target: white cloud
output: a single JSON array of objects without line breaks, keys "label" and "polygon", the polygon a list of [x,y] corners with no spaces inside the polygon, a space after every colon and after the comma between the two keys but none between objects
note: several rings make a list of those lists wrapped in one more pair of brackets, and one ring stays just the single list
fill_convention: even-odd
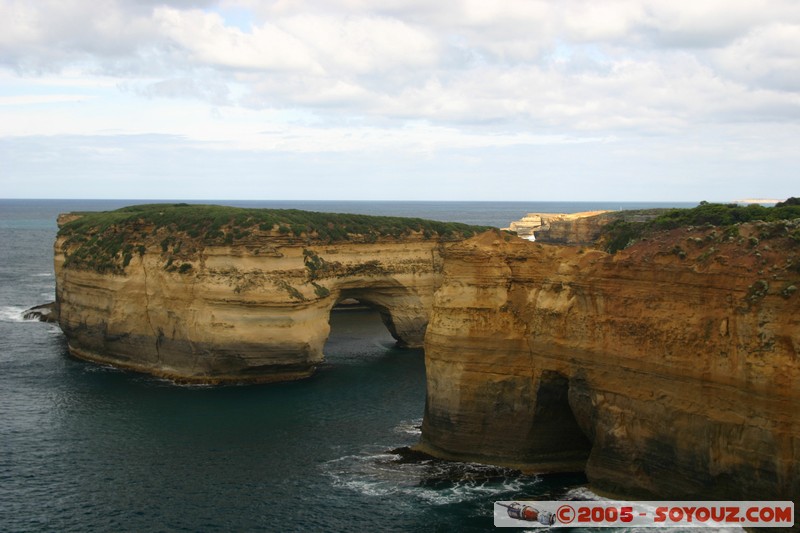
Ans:
[{"label": "white cloud", "polygon": [[[721,127],[761,132],[757,144],[743,136],[731,137],[725,151],[757,154],[753,161],[767,161],[765,154],[782,154],[800,118],[800,4],[794,0],[705,0],[698,2],[666,2],[658,0],[559,1],[521,0],[430,2],[426,0],[281,0],[270,2],[251,0],[146,1],[124,0],[0,0],[0,104],[3,108],[0,137],[130,134],[159,134],[220,152],[225,150],[303,154],[389,152],[423,154],[451,151],[520,150],[524,147],[569,146],[579,150],[607,141],[643,137],[676,139],[670,146],[687,158],[723,152],[687,149],[681,139],[691,135],[718,135]],[[122,157],[111,146],[92,152],[98,157]],[[776,152],[765,148],[773,138]]]},{"label": "white cloud", "polygon": [[0,106],[24,106],[31,105],[52,104],[70,102],[78,102],[85,101],[88,97],[84,95],[64,94],[47,94],[43,95],[26,95],[4,96],[0,96]]},{"label": "white cloud", "polygon": [[645,18],[645,4],[637,0],[616,0],[605,2],[600,2],[589,0],[577,0],[569,2],[558,3],[558,12],[559,22],[563,29],[564,34],[568,39],[578,41],[610,41],[629,40],[641,26]]},{"label": "white cloud", "polygon": [[777,23],[758,27],[742,38],[738,39],[729,46],[719,50],[712,56],[721,73],[749,85],[787,91],[800,92],[800,24]]},{"label": "white cloud", "polygon": [[230,69],[277,71],[307,71],[320,73],[321,69],[307,52],[305,44],[286,32],[268,23],[256,29],[251,33],[246,33],[238,28],[225,26],[224,21],[220,15],[197,10],[185,11],[169,8],[156,8],[153,15],[161,33],[183,49],[188,55],[193,64]]},{"label": "white cloud", "polygon": [[647,18],[644,25],[653,33],[653,38],[663,46],[671,47],[702,48],[715,48],[727,46],[733,41],[746,35],[755,28],[780,20],[800,22],[800,7],[796,2],[781,0],[706,0],[698,2],[663,2],[652,0],[647,4]]},{"label": "white cloud", "polygon": [[350,17],[340,16],[336,17],[304,14],[286,18],[280,24],[300,41],[313,49],[315,54],[326,67],[326,71],[331,74],[373,74],[399,68],[435,67],[439,56],[439,45],[433,36],[400,20],[375,16]]}]

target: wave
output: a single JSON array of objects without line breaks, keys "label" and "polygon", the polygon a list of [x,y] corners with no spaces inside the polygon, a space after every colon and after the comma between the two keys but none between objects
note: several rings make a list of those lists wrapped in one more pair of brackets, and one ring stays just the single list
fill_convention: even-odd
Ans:
[{"label": "wave", "polygon": [[223,386],[235,386],[239,384],[229,385],[230,384],[221,385],[209,383],[202,383],[184,382],[167,378],[144,375],[138,375],[135,381],[152,386],[161,387],[195,389],[210,389],[219,388]]},{"label": "wave", "polygon": [[0,322],[23,322],[27,321],[23,317],[23,313],[28,309],[24,307],[12,306],[0,306]]},{"label": "wave", "polygon": [[46,273],[41,273],[31,274],[31,277],[53,277],[54,274],[51,272],[44,272]]},{"label": "wave", "polygon": [[398,425],[393,428],[393,432],[399,434],[419,436],[421,435],[422,418],[412,419],[414,420],[400,422]]},{"label": "wave", "polygon": [[82,370],[85,373],[121,373],[125,371],[107,363],[102,363],[91,361],[83,361],[84,364]]},{"label": "wave", "polygon": [[490,497],[501,499],[503,494],[517,494],[522,491],[530,491],[531,487],[541,481],[535,476],[523,475],[515,470],[479,464],[443,461],[434,459],[407,461],[398,454],[375,450],[338,458],[323,464],[324,472],[332,478],[334,486],[343,487],[367,496],[397,499],[398,496],[427,504],[443,505],[484,499]]}]

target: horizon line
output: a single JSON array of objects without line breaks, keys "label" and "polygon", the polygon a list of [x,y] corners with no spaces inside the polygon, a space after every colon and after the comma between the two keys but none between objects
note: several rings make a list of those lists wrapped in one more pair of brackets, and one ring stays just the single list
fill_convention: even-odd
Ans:
[{"label": "horizon line", "polygon": [[209,201],[218,202],[359,202],[406,203],[410,202],[429,203],[699,203],[705,201],[712,203],[742,203],[753,202],[776,203],[786,199],[759,199],[715,200],[645,199],[628,200],[614,199],[578,200],[560,199],[487,200],[449,199],[445,200],[435,199],[428,200],[412,199],[341,199],[265,198],[261,199],[227,198],[153,198],[109,197],[99,198],[89,197],[0,197],[0,201],[13,200],[66,201],[119,201],[152,202],[205,202]]}]

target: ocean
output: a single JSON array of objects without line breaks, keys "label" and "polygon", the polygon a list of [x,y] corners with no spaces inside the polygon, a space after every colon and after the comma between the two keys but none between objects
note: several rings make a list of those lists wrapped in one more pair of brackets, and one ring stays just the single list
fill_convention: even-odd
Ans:
[{"label": "ocean", "polygon": [[[104,210],[144,202],[132,200],[0,200],[0,531],[492,531],[492,503],[497,500],[548,500],[593,497],[581,475],[535,476],[483,465],[429,461],[405,461],[391,450],[418,442],[425,399],[424,353],[420,350],[398,350],[376,314],[366,311],[334,312],[331,317],[332,333],[325,347],[326,361],[311,379],[289,383],[231,386],[188,386],[72,359],[57,325],[22,320],[23,310],[54,299],[53,252],[57,213],[78,210]],[[484,202],[246,202],[206,201],[250,207],[273,207],[418,217],[503,227],[533,211],[567,212],[600,209],[688,206],[693,204]]]}]

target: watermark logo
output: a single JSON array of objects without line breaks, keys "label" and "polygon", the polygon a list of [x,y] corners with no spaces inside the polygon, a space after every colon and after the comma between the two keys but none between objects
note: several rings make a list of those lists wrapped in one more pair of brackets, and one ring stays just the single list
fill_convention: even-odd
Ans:
[{"label": "watermark logo", "polygon": [[792,527],[794,523],[794,503],[790,501],[649,501],[637,502],[615,501],[499,501],[494,504],[494,526],[500,527],[715,527],[736,525],[742,527]]}]

